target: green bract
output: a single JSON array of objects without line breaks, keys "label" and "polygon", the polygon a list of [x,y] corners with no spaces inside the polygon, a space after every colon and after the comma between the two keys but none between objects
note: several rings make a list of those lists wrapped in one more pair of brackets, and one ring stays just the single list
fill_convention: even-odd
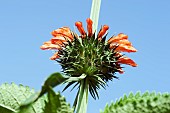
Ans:
[{"label": "green bract", "polygon": [[[106,41],[105,43],[106,36],[103,37],[101,41],[96,38],[94,33],[92,37],[88,37],[82,38],[75,35],[74,34],[74,38],[73,42],[69,42],[66,46],[66,47],[58,51],[60,57],[55,61],[59,62],[62,67],[64,73],[69,76],[74,77],[78,77],[84,74],[86,75],[86,78],[85,78],[88,82],[89,86],[89,90],[93,98],[99,97],[98,96],[97,89],[101,88],[100,87],[100,86],[105,87],[106,82],[113,79],[114,78],[118,78],[114,75],[116,71],[117,73],[118,71],[119,65],[117,65],[117,60],[120,56],[115,55],[116,53],[115,48],[111,49],[108,47],[110,46]],[[74,83],[78,83],[75,85],[79,85],[80,81],[74,81],[67,84],[66,88]]]}]

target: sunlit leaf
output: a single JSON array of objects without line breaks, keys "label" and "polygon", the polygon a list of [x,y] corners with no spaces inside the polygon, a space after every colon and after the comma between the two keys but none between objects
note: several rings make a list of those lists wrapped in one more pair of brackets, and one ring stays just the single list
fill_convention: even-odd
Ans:
[{"label": "sunlit leaf", "polygon": [[17,85],[13,83],[9,84],[5,83],[0,86],[0,113],[19,113],[17,112],[22,113],[43,113],[43,108],[45,104],[44,99],[43,99],[44,97],[35,102],[35,103],[30,105],[28,108],[24,109],[24,112],[19,109],[21,103],[23,102],[33,94],[36,92],[34,90],[29,88],[28,86],[18,85]]},{"label": "sunlit leaf", "polygon": [[124,96],[125,97],[121,98],[114,103],[112,103],[109,105],[107,104],[103,111],[100,112],[103,113],[170,113],[170,93],[166,93],[162,94],[153,92],[152,93],[146,92],[143,94],[142,94],[139,92],[135,93],[137,94],[130,93],[129,96],[124,95]]},{"label": "sunlit leaf", "polygon": [[62,83],[68,79],[68,77],[66,77],[61,74],[56,72],[56,73],[51,74],[45,81],[40,92],[35,93],[32,95],[31,95],[29,99],[28,99],[23,103],[22,104],[20,107],[23,108],[21,107],[25,107],[30,106],[30,104],[34,103],[34,102],[46,93],[48,92],[49,88],[49,87],[53,87],[52,88]]},{"label": "sunlit leaf", "polygon": [[70,105],[67,103],[66,102],[65,98],[60,95],[60,93],[56,93],[51,89],[53,88],[49,88],[47,96],[48,96],[48,100],[46,102],[45,106],[44,113],[73,113],[73,109],[71,107],[70,109]]}]

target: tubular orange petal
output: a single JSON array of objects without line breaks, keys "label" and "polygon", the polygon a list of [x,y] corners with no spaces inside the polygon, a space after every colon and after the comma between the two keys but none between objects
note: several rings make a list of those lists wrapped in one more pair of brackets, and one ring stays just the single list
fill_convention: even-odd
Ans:
[{"label": "tubular orange petal", "polygon": [[120,40],[116,43],[126,45],[128,46],[132,46],[131,42],[126,39],[122,39],[124,40]]},{"label": "tubular orange petal", "polygon": [[61,49],[61,46],[57,44],[52,44],[51,41],[47,41],[49,42],[45,42],[40,48],[43,50],[52,49],[56,49],[57,50]]},{"label": "tubular orange petal", "polygon": [[66,46],[63,44],[67,44],[69,43],[65,40],[61,40],[53,38],[52,37],[51,42],[52,44],[56,44],[62,46]]},{"label": "tubular orange petal", "polygon": [[93,36],[92,35],[92,27],[93,21],[89,18],[86,19],[87,24],[88,36],[89,37]]},{"label": "tubular orange petal", "polygon": [[[64,37],[59,35],[60,36],[53,37],[51,40],[52,45],[53,44],[57,43],[62,44],[63,43],[67,43],[67,39],[65,39],[68,37]],[[71,40],[68,38],[68,39],[70,42]]]},{"label": "tubular orange petal", "polygon": [[134,47],[121,44],[117,46],[119,47],[116,48],[116,51],[125,52],[136,52],[137,51]]},{"label": "tubular orange petal", "polygon": [[57,40],[66,41],[68,40],[64,39],[66,38],[60,35],[57,36],[52,38],[52,39]]},{"label": "tubular orange petal", "polygon": [[113,43],[111,44],[110,45],[110,49],[112,49],[116,47],[117,46],[119,46],[117,44]]},{"label": "tubular orange petal", "polygon": [[121,74],[125,73],[124,72],[122,68],[121,68],[117,70],[119,71],[118,72]]},{"label": "tubular orange petal", "polygon": [[59,36],[64,37],[66,37],[69,41],[74,39],[73,38],[71,31],[68,27],[63,27],[61,28],[60,28],[51,32],[51,34],[55,37]]},{"label": "tubular orange petal", "polygon": [[51,60],[55,60],[59,58],[58,52],[57,52],[51,57],[50,58]]},{"label": "tubular orange petal", "polygon": [[103,35],[104,35],[109,28],[109,26],[108,25],[104,25],[101,29],[98,34],[98,40],[101,40]]},{"label": "tubular orange petal", "polygon": [[124,64],[130,65],[134,67],[138,66],[137,65],[133,60],[127,57],[123,57],[125,56],[121,57],[118,59],[118,61],[119,63]]},{"label": "tubular orange petal", "polygon": [[131,45],[119,44],[118,45],[114,43],[111,43],[110,45],[110,49],[112,49],[116,47],[116,51],[123,52],[137,52],[137,50],[132,46]]},{"label": "tubular orange petal", "polygon": [[112,43],[120,41],[118,40],[128,39],[128,36],[122,33],[121,33],[116,36],[111,37],[108,41],[109,44]]},{"label": "tubular orange petal", "polygon": [[75,23],[75,25],[81,34],[82,36],[86,35],[86,33],[83,27],[82,22],[79,21]]}]

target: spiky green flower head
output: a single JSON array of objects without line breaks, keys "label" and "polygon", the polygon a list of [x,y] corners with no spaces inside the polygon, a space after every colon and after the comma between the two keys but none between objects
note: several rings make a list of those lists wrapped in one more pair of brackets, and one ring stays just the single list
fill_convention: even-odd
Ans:
[{"label": "spiky green flower head", "polygon": [[[102,26],[102,27],[97,35],[93,32],[92,25],[93,24],[92,20],[88,18],[86,21],[87,23],[87,31],[86,33],[83,27],[82,22],[76,22],[75,25],[81,34],[79,35],[73,32],[67,27],[63,27],[53,31],[52,33],[53,37],[50,41],[44,43],[41,47],[42,50],[51,49],[49,50],[53,49],[57,51],[56,52],[51,58],[51,60],[56,60],[62,67],[62,71],[67,75],[71,77],[79,77],[83,75],[85,76],[84,79],[88,84],[89,86],[89,90],[92,96],[95,98],[98,96],[97,91],[100,87],[101,86],[105,88],[106,83],[110,80],[113,80],[113,78],[118,78],[115,74],[116,72],[123,73],[122,67],[121,64],[125,64],[130,65],[134,67],[138,66],[137,65],[134,61],[122,54],[121,52],[135,52],[137,51],[128,40],[128,36],[122,33],[121,33],[116,36],[112,36],[107,42],[106,39],[107,34],[106,33],[109,28],[110,27],[106,25]],[[71,81],[73,82],[69,82],[66,88],[75,83],[78,85],[80,84],[80,81]]]}]

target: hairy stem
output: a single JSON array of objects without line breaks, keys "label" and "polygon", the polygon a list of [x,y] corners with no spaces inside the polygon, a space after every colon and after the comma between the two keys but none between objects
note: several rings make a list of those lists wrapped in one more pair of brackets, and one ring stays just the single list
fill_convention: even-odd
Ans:
[{"label": "hairy stem", "polygon": [[93,29],[96,30],[97,33],[98,22],[100,10],[101,0],[92,0],[91,12],[90,17],[92,19],[93,23]]},{"label": "hairy stem", "polygon": [[[78,93],[77,108],[76,107],[77,111],[76,113],[85,113],[87,112],[88,96],[88,82],[86,78],[82,80],[81,80],[80,84],[80,88]],[[96,33],[97,31],[98,24],[99,14],[100,10],[101,0],[92,0],[91,12],[90,17],[92,19],[93,23],[93,31],[94,29]]]},{"label": "hairy stem", "polygon": [[82,81],[81,79],[80,86],[78,97],[77,108],[77,112],[75,113],[86,113],[87,111],[88,97],[88,84],[86,79],[83,79]]}]

